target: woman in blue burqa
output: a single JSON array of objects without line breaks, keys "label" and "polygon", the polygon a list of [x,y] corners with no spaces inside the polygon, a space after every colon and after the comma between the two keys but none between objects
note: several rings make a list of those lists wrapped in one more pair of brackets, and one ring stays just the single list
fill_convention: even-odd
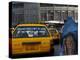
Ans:
[{"label": "woman in blue burqa", "polygon": [[66,22],[64,22],[64,25],[62,29],[61,40],[60,39],[61,46],[60,51],[60,55],[73,55],[78,54],[78,25],[79,24],[75,23],[74,19],[70,16],[68,16],[66,20]]}]

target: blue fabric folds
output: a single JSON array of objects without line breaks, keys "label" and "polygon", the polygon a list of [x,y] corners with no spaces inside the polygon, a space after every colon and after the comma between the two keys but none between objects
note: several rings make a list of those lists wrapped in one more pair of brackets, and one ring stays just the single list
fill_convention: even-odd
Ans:
[{"label": "blue fabric folds", "polygon": [[75,22],[70,15],[69,17],[68,15],[66,22],[65,21],[64,26],[62,30],[62,39],[66,37],[64,36],[66,36],[70,33],[74,34],[72,35],[76,35],[76,34],[78,30],[77,24]]}]

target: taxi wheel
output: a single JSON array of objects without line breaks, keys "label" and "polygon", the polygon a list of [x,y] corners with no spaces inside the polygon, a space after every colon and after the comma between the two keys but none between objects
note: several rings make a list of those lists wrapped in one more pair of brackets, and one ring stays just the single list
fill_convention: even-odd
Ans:
[{"label": "taxi wheel", "polygon": [[75,50],[75,44],[74,39],[72,35],[68,35],[65,39],[64,42],[63,46],[64,44],[64,54],[67,55],[73,55]]}]

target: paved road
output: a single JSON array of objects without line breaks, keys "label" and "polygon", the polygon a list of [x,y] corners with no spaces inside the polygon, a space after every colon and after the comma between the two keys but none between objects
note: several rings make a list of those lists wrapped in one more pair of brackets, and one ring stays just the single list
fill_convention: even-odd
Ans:
[{"label": "paved road", "polygon": [[58,44],[54,45],[54,56],[60,56],[60,46],[61,45]]}]

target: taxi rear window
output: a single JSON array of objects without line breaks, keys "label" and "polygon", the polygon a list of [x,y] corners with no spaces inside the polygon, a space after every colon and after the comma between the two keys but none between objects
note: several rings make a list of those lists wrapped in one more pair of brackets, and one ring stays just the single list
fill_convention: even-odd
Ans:
[{"label": "taxi rear window", "polygon": [[20,38],[33,37],[31,38],[36,37],[48,37],[49,36],[49,32],[47,31],[46,27],[42,26],[21,26],[17,27],[13,34],[13,38]]}]

